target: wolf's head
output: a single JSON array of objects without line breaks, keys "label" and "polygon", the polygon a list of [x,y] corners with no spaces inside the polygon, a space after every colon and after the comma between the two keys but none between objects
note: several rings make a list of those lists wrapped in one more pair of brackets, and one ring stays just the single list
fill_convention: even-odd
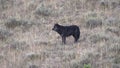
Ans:
[{"label": "wolf's head", "polygon": [[54,24],[54,28],[53,26],[52,30],[57,31],[59,30],[60,25],[58,24]]}]

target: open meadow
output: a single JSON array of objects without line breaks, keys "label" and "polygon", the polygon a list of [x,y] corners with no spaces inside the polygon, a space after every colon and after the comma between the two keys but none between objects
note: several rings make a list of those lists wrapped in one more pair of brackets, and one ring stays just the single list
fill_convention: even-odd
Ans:
[{"label": "open meadow", "polygon": [[[0,68],[120,68],[120,0],[0,0]],[[72,36],[68,37],[65,46],[62,42],[61,38],[58,33],[52,30],[53,27],[55,23],[58,23],[62,25],[75,25],[79,26],[81,32],[79,41],[76,43],[74,43],[74,39]]]}]

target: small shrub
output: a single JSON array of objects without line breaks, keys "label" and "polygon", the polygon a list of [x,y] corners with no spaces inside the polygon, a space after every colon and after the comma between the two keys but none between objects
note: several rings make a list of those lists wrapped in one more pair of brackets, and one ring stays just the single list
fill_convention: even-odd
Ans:
[{"label": "small shrub", "polygon": [[104,0],[101,0],[100,2],[100,6],[102,9],[109,8],[109,2]]},{"label": "small shrub", "polygon": [[116,34],[114,35],[120,36],[120,32],[119,28],[108,28],[107,27],[106,32],[110,32]]},{"label": "small shrub", "polygon": [[33,52],[29,52],[31,53],[28,53],[25,55],[26,59],[32,60],[39,59],[43,61],[44,60],[49,57],[48,53],[46,52],[42,52],[39,54]]},{"label": "small shrub", "polygon": [[118,18],[112,17],[108,17],[110,18],[106,18],[104,23],[103,24],[103,25],[112,26],[116,26],[120,27],[120,20]]},{"label": "small shrub", "polygon": [[6,27],[10,28],[14,28],[18,26],[21,26],[22,24],[22,22],[17,20],[13,18],[13,19],[8,20],[5,24]]},{"label": "small shrub", "polygon": [[116,57],[114,60],[115,65],[116,64],[120,64],[120,57]]},{"label": "small shrub", "polygon": [[38,6],[35,11],[35,14],[40,15],[47,16],[51,15],[52,12],[50,8],[48,7],[46,7],[42,5],[43,6]]},{"label": "small shrub", "polygon": [[28,46],[25,42],[21,42],[15,41],[13,43],[12,41],[9,45],[10,48],[16,50],[25,50]]},{"label": "small shrub", "polygon": [[87,58],[80,61],[77,61],[77,60],[71,63],[71,64],[70,68],[83,68],[88,66],[88,68],[89,68],[90,65],[89,65],[91,61],[89,60],[91,59]]},{"label": "small shrub", "polygon": [[83,68],[83,64],[82,66],[79,61],[73,61],[75,62],[71,62],[70,67],[71,68]]},{"label": "small shrub", "polygon": [[29,68],[38,68],[38,66],[34,65],[30,65]]},{"label": "small shrub", "polygon": [[91,19],[87,21],[86,26],[86,27],[90,28],[94,28],[100,26],[102,26],[102,21],[101,20],[97,20]]},{"label": "small shrub", "polygon": [[65,53],[65,54],[63,58],[63,61],[69,61],[73,59],[75,59],[75,53],[73,52],[69,52]]},{"label": "small shrub", "polygon": [[84,68],[91,68],[90,64],[84,64]]},{"label": "small shrub", "polygon": [[4,57],[4,56],[0,54],[0,63],[1,61]]},{"label": "small shrub", "polygon": [[10,32],[10,31],[2,29],[0,29],[0,40],[5,40],[13,34]]},{"label": "small shrub", "polygon": [[95,43],[103,41],[106,41],[110,39],[106,36],[104,35],[95,34],[97,35],[93,35],[89,37],[91,38],[89,38],[91,42]]},{"label": "small shrub", "polygon": [[1,10],[9,8],[13,6],[13,0],[0,0],[0,9],[3,9]]},{"label": "small shrub", "polygon": [[18,20],[14,18],[12,19],[10,19],[4,24],[7,28],[12,29],[17,28],[15,27],[20,28],[21,28],[23,32],[28,31],[30,27],[31,27],[36,24],[30,21],[22,20]]},{"label": "small shrub", "polygon": [[114,1],[112,2],[111,3],[112,9],[115,9],[119,4],[120,3]]},{"label": "small shrub", "polygon": [[120,68],[120,65],[118,64],[114,64],[113,63],[112,68]]},{"label": "small shrub", "polygon": [[25,57],[28,59],[33,60],[39,58],[39,55],[33,52],[29,52],[31,53],[27,53]]}]

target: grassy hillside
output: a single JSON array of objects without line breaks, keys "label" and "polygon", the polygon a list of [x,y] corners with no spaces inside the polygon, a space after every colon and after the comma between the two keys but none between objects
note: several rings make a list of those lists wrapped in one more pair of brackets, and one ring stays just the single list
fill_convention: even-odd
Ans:
[{"label": "grassy hillside", "polygon": [[[0,68],[120,68],[120,0],[0,0]],[[81,31],[80,39],[79,39],[78,43],[74,43],[74,38],[72,37],[68,37],[67,40],[67,44],[63,45],[61,41],[61,37],[55,32],[51,30],[56,22],[62,25],[78,25]]]}]

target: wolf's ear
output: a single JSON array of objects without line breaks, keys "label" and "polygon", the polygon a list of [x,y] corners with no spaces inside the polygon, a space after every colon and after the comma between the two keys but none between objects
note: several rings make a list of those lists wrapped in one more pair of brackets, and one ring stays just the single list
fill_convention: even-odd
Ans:
[{"label": "wolf's ear", "polygon": [[59,26],[59,24],[57,23],[54,24],[57,26]]},{"label": "wolf's ear", "polygon": [[56,23],[54,24],[58,25],[60,24]]}]

